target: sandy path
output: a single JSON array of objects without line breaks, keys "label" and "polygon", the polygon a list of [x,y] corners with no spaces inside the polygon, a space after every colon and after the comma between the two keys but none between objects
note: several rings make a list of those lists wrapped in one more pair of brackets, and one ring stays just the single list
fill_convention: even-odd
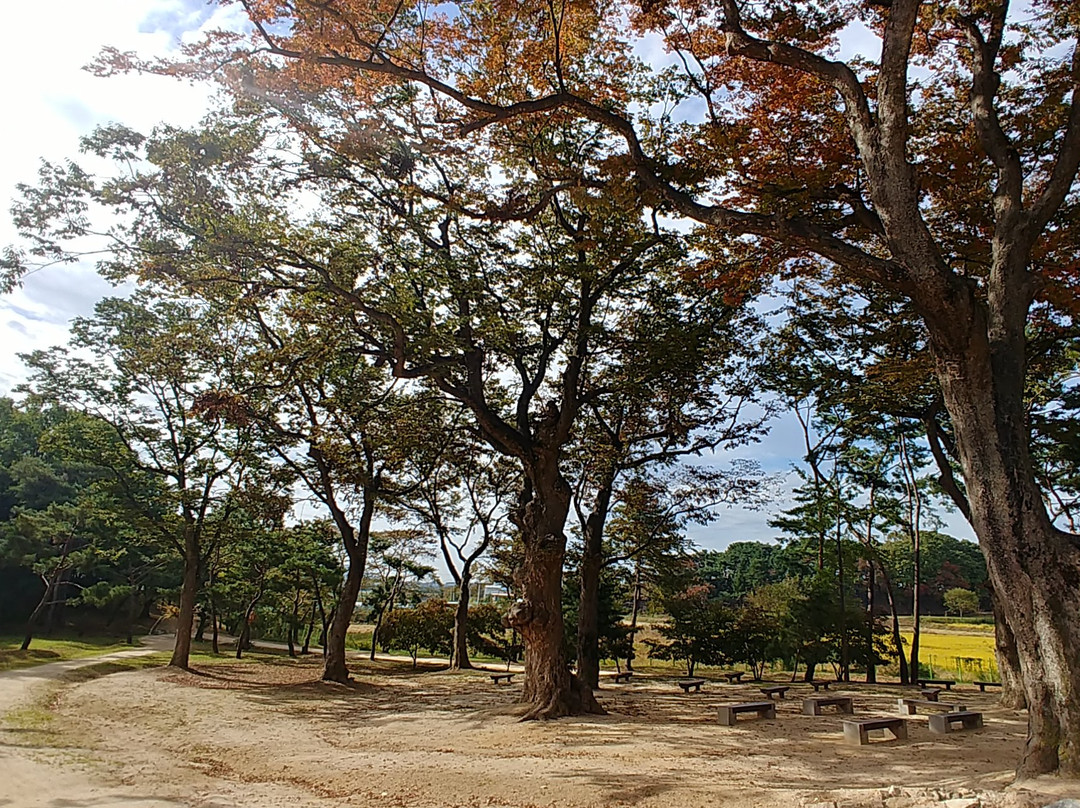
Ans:
[{"label": "sandy path", "polygon": [[[61,764],[63,754],[54,746],[26,745],[23,736],[34,731],[0,726],[0,806],[24,806],[28,808],[56,808],[75,805],[100,807],[165,808],[184,803],[150,797],[140,797],[128,788],[118,789],[94,781],[86,768]],[[107,661],[143,656],[171,647],[172,637],[153,636],[142,639],[144,647],[100,656],[45,664],[8,672],[0,673],[0,717],[32,703],[48,685],[70,671]]]},{"label": "sandy path", "polygon": [[139,778],[120,777],[119,762],[100,758],[96,750],[84,749],[77,737],[71,737],[66,727],[38,729],[5,726],[1,719],[13,711],[33,704],[51,684],[70,671],[104,662],[142,656],[172,649],[173,635],[158,635],[141,638],[143,647],[99,656],[40,665],[0,674],[0,806],[14,808],[235,808],[238,798],[253,797],[249,805],[322,808],[294,790],[272,786],[262,794],[253,795],[248,787],[241,796],[236,794],[232,784],[207,778],[198,789],[177,788],[175,784],[158,782],[153,771],[146,771]]}]

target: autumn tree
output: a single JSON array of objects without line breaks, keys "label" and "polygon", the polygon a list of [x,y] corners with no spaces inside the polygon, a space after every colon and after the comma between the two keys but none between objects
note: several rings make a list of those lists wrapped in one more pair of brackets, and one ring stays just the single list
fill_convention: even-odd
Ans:
[{"label": "autumn tree", "polygon": [[[1074,4],[1065,0],[1037,0],[1022,16],[1004,2],[976,5],[955,1],[932,7],[916,0],[877,4],[842,2],[826,7],[794,1],[766,9],[732,0],[567,6],[522,3],[483,9],[453,5],[293,2],[255,4],[241,0],[253,24],[252,43],[230,34],[217,35],[192,50],[194,61],[162,69],[192,75],[232,62],[246,67],[223,72],[239,88],[290,86],[299,100],[337,95],[360,107],[390,83],[412,83],[434,91],[437,120],[449,137],[498,135],[511,125],[574,116],[601,124],[612,137],[582,177],[593,183],[632,174],[641,200],[698,223],[717,248],[759,242],[767,267],[805,259],[827,262],[859,283],[878,284],[910,300],[927,329],[935,370],[954,427],[975,527],[1007,622],[1015,637],[1029,705],[1029,737],[1020,772],[1080,771],[1080,641],[1076,620],[1080,547],[1075,536],[1052,525],[1036,482],[1024,406],[1026,324],[1033,301],[1040,298],[1074,299],[1076,177],[1080,158],[1080,62]],[[653,72],[633,60],[627,18],[635,34],[659,36],[683,70]],[[876,38],[870,57],[836,59],[838,37],[855,18]],[[635,90],[659,85],[670,103],[654,105]],[[693,100],[702,114],[675,118],[671,105]]]}]

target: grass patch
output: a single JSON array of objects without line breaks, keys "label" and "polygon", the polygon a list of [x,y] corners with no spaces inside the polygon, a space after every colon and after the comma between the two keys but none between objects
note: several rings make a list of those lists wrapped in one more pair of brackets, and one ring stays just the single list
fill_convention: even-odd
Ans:
[{"label": "grass patch", "polygon": [[22,636],[0,636],[0,671],[13,670],[53,662],[90,657],[129,649],[133,647],[119,641],[114,637],[46,638],[32,640],[31,648],[25,651],[20,650]]}]

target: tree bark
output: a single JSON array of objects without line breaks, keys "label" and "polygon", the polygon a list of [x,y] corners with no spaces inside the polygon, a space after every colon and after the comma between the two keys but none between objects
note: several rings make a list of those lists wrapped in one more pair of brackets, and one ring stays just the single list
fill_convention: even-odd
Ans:
[{"label": "tree bark", "polygon": [[891,579],[883,562],[880,569],[890,611],[892,633],[895,647],[898,655],[899,673],[901,684],[908,684],[912,681],[910,676],[900,630],[898,613]]},{"label": "tree bark", "polygon": [[519,579],[523,598],[512,606],[507,616],[508,624],[522,634],[526,646],[524,700],[532,705],[522,719],[551,719],[569,715],[605,712],[593,695],[591,689],[570,672],[564,642],[564,629],[561,601],[563,564],[566,540],[564,529],[570,505],[570,487],[559,472],[555,456],[541,450],[533,463],[526,464],[526,473],[531,484],[518,516],[525,552]]},{"label": "tree bark", "polygon": [[[1005,618],[1003,622],[1013,634],[1028,707],[1028,736],[1018,773],[1025,777],[1057,771],[1064,776],[1080,776],[1080,588],[1080,539],[1052,526],[1035,479],[1029,453],[1029,430],[1023,406],[1026,300],[1010,300],[1002,289],[985,312],[973,303],[968,312],[974,323],[963,329],[964,341],[930,327],[939,380],[954,428],[974,526],[987,562],[989,576]],[[1024,298],[1023,289],[1012,289],[1016,298]],[[995,271],[1006,273],[1009,267],[995,267]]]},{"label": "tree bark", "polygon": [[632,599],[631,619],[629,637],[629,648],[626,669],[632,671],[632,662],[635,657],[635,653],[634,649],[636,640],[638,618],[641,605],[641,564],[640,559],[635,561],[635,572],[634,587]]},{"label": "tree bark", "polygon": [[874,635],[876,571],[875,563],[872,559],[868,559],[867,582],[867,648],[866,683],[876,683],[876,666],[874,662]]},{"label": "tree bark", "polygon": [[187,524],[185,530],[184,567],[174,647],[169,666],[188,670],[198,590],[200,565],[200,547],[194,524]]},{"label": "tree bark", "polygon": [[454,618],[452,655],[451,662],[451,669],[469,669],[473,667],[469,659],[467,638],[468,612],[471,595],[470,591],[471,575],[471,569],[469,565],[465,565],[461,573],[460,592]]},{"label": "tree bark", "polygon": [[355,531],[344,519],[344,515],[333,509],[349,560],[349,566],[341,595],[334,610],[324,648],[325,661],[322,680],[346,684],[350,679],[346,661],[346,639],[356,605],[366,565],[371,523],[375,508],[375,497],[365,490],[364,502],[358,527]]},{"label": "tree bark", "polygon": [[350,554],[350,562],[345,581],[339,600],[334,610],[326,640],[323,680],[346,684],[350,678],[346,662],[346,639],[361,586],[362,570]]}]

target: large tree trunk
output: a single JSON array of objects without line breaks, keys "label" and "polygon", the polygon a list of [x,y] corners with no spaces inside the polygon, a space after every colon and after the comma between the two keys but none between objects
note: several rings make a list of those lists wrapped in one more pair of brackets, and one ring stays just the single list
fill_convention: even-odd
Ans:
[{"label": "large tree trunk", "polygon": [[350,679],[346,661],[346,639],[355,609],[365,569],[371,525],[375,507],[375,497],[365,491],[364,503],[358,528],[354,531],[342,518],[337,520],[349,560],[349,566],[343,588],[331,620],[324,647],[324,669],[321,679],[346,684]]},{"label": "large tree trunk", "polygon": [[[937,373],[956,436],[974,527],[987,562],[990,579],[1014,638],[1028,706],[1028,735],[1019,775],[1030,776],[1056,771],[1067,776],[1080,776],[1080,583],[1080,539],[1052,526],[1035,481],[1029,453],[1030,438],[1024,407],[1026,298],[1023,289],[1008,289],[1001,283],[991,286],[990,316],[974,303],[968,308],[971,321],[961,329],[963,340],[928,323],[937,360]],[[995,264],[994,272],[1005,274],[1011,269]]]},{"label": "large tree trunk", "polygon": [[470,597],[471,570],[469,565],[465,565],[461,573],[460,592],[454,618],[451,669],[469,669],[473,667],[469,659],[467,638],[468,616]]},{"label": "large tree trunk", "polygon": [[556,458],[540,456],[526,470],[531,486],[517,519],[522,530],[524,559],[519,576],[523,598],[512,606],[507,617],[508,623],[522,634],[525,644],[525,682],[523,699],[531,705],[523,719],[549,719],[584,713],[605,713],[588,687],[569,671],[564,640],[564,627],[561,601],[563,564],[566,540],[564,529],[570,503],[570,488],[558,471]]},{"label": "large tree trunk", "polygon": [[169,666],[186,670],[189,668],[189,662],[198,590],[200,561],[199,542],[193,525],[188,525],[185,530],[185,546],[183,575],[173,654]]}]

